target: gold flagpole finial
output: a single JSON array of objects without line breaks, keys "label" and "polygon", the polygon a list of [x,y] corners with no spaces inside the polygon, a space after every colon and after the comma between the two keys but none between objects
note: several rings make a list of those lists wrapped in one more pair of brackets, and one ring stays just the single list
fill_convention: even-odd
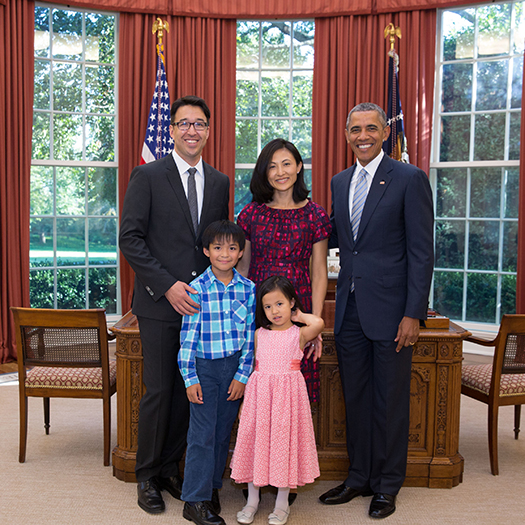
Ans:
[{"label": "gold flagpole finial", "polygon": [[163,32],[165,29],[167,33],[168,31],[169,33],[169,24],[167,21],[163,21],[159,18],[157,18],[153,25],[152,32],[153,34],[158,33],[157,35],[158,41],[159,46],[162,46]]},{"label": "gold flagpole finial", "polygon": [[384,38],[390,38],[391,52],[394,48],[395,40],[395,37],[402,38],[401,31],[400,27],[395,27],[393,23],[389,23],[386,27],[384,31]]}]

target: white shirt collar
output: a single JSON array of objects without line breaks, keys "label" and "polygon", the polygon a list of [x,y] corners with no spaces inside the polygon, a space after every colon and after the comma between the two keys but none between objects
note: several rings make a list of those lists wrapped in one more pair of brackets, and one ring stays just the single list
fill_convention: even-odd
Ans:
[{"label": "white shirt collar", "polygon": [[358,173],[364,168],[372,179],[375,174],[379,165],[383,159],[384,155],[384,151],[385,150],[381,149],[380,153],[371,161],[365,166],[362,166],[358,159],[356,162],[356,173]]},{"label": "white shirt collar", "polygon": [[[173,148],[172,155],[181,176],[191,167]],[[204,173],[202,157],[200,157],[198,163],[194,166],[197,170],[197,174],[203,177]]]}]

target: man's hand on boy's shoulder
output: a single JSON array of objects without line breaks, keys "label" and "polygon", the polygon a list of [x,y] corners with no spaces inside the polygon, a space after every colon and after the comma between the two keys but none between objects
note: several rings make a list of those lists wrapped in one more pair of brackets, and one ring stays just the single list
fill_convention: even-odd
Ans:
[{"label": "man's hand on boy's shoulder", "polygon": [[177,281],[166,291],[165,296],[176,311],[182,315],[192,315],[198,311],[201,306],[193,300],[189,294],[198,294],[197,290],[182,281]]},{"label": "man's hand on boy's shoulder", "polygon": [[245,384],[242,383],[234,379],[233,379],[229,387],[228,391],[229,397],[226,399],[229,401],[235,401],[243,397],[245,388]]},{"label": "man's hand on boy's shoulder", "polygon": [[186,391],[187,395],[188,398],[191,403],[199,404],[203,404],[202,388],[201,387],[200,383],[197,383],[187,387]]}]

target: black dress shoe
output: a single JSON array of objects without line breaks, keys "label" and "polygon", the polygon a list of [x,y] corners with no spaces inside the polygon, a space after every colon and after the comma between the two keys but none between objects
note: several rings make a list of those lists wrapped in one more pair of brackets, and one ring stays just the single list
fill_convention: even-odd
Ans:
[{"label": "black dress shoe", "polygon": [[359,490],[347,487],[344,483],[328,491],[320,496],[319,499],[322,503],[330,505],[334,505],[347,503],[353,499],[358,496],[371,496],[373,493],[367,490]]},{"label": "black dress shoe", "polygon": [[168,477],[163,477],[157,476],[157,483],[160,489],[168,491],[175,499],[181,500],[182,487],[183,481],[180,475]]},{"label": "black dress shoe", "polygon": [[209,502],[202,502],[190,503],[186,502],[183,511],[183,517],[187,520],[192,521],[199,525],[225,525],[225,521],[216,513],[211,508]]},{"label": "black dress shoe", "polygon": [[217,489],[213,489],[212,491],[212,495],[211,499],[210,504],[211,509],[217,514],[220,514],[221,510],[221,505],[219,495],[219,490]]},{"label": "black dress shoe", "polygon": [[376,493],[373,497],[370,505],[369,512],[370,517],[379,519],[388,517],[395,512],[396,508],[395,503],[396,497],[397,496],[383,493]]},{"label": "black dress shoe", "polygon": [[138,498],[138,505],[145,511],[152,514],[162,513],[165,509],[165,505],[155,478],[151,478],[146,481],[139,482],[137,486]]}]

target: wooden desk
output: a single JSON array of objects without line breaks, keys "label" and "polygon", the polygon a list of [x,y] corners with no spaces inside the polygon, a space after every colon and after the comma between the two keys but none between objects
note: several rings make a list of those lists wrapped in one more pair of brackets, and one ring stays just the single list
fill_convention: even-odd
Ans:
[{"label": "wooden desk", "polygon": [[[452,323],[448,329],[423,329],[413,351],[411,390],[409,451],[405,485],[438,488],[450,488],[459,484],[462,480],[464,461],[459,452],[459,430],[462,342],[471,333]],[[134,468],[137,446],[139,403],[144,391],[142,380],[142,350],[136,318],[129,312],[111,330],[117,335],[117,444],[112,454],[114,476],[123,481],[135,482]],[[321,401],[312,405],[312,410],[322,479],[345,479],[348,467],[345,434],[345,413],[333,333],[325,331],[323,356],[321,360]],[[326,314],[327,326],[333,325],[333,311]],[[327,301],[327,307],[331,310],[331,301]]]}]

